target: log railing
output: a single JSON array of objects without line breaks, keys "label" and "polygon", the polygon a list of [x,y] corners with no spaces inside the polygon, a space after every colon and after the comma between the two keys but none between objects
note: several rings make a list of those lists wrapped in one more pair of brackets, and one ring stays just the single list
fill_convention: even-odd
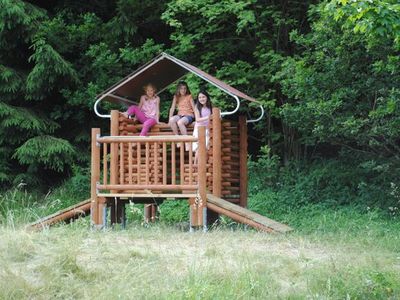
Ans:
[{"label": "log railing", "polygon": [[[101,169],[100,172],[101,179],[97,184],[97,190],[102,191],[116,191],[120,193],[125,192],[129,193],[138,191],[165,192],[191,192],[195,193],[199,188],[197,166],[194,166],[194,158],[195,154],[192,149],[192,144],[200,141],[192,136],[153,136],[149,137],[133,136],[106,136],[97,138],[96,142],[103,147],[100,154]],[[188,151],[184,150],[188,145]]]},{"label": "log railing", "polygon": [[[205,223],[204,213],[206,209],[207,177],[207,161],[205,127],[199,127],[199,137],[187,136],[152,136],[148,137],[134,136],[100,136],[100,129],[96,128],[92,129],[92,144],[91,155],[92,159],[91,170],[91,217],[94,225],[104,226],[106,213],[104,211],[107,206],[107,199],[113,198],[134,197],[140,198],[149,197],[164,197],[197,199],[197,201],[190,201],[191,210],[198,212],[191,225],[200,226]],[[198,164],[194,166],[194,158],[195,154],[192,149],[192,144],[198,142]],[[189,146],[186,152],[185,145]]]}]

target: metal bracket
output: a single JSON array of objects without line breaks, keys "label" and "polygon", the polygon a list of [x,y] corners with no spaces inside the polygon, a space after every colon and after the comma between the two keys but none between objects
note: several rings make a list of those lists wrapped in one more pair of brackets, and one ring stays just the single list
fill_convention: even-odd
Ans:
[{"label": "metal bracket", "polygon": [[101,100],[103,100],[107,94],[104,95],[97,100],[94,105],[94,110],[97,116],[101,117],[102,118],[109,118],[110,120],[111,116],[110,114],[108,115],[100,114],[98,111],[97,107]]},{"label": "metal bracket", "polygon": [[246,123],[254,123],[260,121],[263,117],[265,113],[264,109],[262,105],[259,105],[259,107],[261,110],[261,114],[259,118],[255,119],[247,120]]},{"label": "metal bracket", "polygon": [[239,98],[235,95],[231,94],[232,97],[235,98],[237,104],[235,109],[234,110],[229,112],[230,111],[226,112],[221,112],[220,117],[221,115],[221,119],[222,117],[227,115],[231,115],[235,113],[239,110],[240,106],[240,102]]}]

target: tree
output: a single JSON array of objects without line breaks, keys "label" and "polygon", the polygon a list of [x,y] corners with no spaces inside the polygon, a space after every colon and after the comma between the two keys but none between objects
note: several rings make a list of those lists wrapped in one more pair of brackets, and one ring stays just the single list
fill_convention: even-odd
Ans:
[{"label": "tree", "polygon": [[48,184],[53,184],[56,180],[69,173],[73,165],[78,163],[87,164],[90,152],[88,148],[89,133],[91,126],[100,126],[105,123],[95,117],[92,110],[94,101],[97,94],[158,53],[162,46],[147,36],[146,30],[160,32],[159,27],[164,25],[145,10],[161,10],[163,6],[162,2],[144,1],[140,4],[136,1],[122,0],[112,3],[108,1],[93,1],[78,6],[72,1],[56,1],[53,5],[40,1],[34,1],[37,5],[23,1],[0,0],[0,139],[0,181],[4,184],[23,182],[41,184],[48,178]]}]

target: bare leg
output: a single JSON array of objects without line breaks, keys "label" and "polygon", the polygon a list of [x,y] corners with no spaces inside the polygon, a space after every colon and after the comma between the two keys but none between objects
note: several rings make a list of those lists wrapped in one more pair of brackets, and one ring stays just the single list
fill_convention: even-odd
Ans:
[{"label": "bare leg", "polygon": [[181,118],[177,123],[179,128],[182,135],[187,135],[187,130],[186,126],[189,122],[189,120],[185,117]]},{"label": "bare leg", "polygon": [[176,115],[172,117],[169,120],[169,125],[171,128],[174,134],[177,135],[179,134],[178,129],[177,123],[180,118],[180,117]]},{"label": "bare leg", "polygon": [[[187,130],[186,126],[189,122],[189,121],[186,117],[182,117],[177,123],[179,128],[182,135],[187,135]],[[185,150],[188,151],[189,151],[189,143],[185,143]]]}]

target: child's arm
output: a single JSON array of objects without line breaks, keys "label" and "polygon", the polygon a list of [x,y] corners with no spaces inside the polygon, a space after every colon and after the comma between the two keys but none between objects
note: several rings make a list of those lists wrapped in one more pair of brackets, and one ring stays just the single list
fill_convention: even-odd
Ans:
[{"label": "child's arm", "polygon": [[142,109],[144,98],[146,96],[142,95],[140,98],[139,106],[138,104],[139,109]]},{"label": "child's arm", "polygon": [[194,111],[195,117],[196,122],[200,121],[200,118],[201,120],[199,109],[198,111],[197,107],[194,107]]},{"label": "child's arm", "polygon": [[190,94],[190,103],[192,107],[193,112],[195,112],[196,108],[195,110],[195,105],[192,97]]},{"label": "child's arm", "polygon": [[202,117],[196,118],[196,121],[199,122],[205,121],[209,119],[211,117],[209,116],[204,116],[206,117]]},{"label": "child's arm", "polygon": [[157,124],[159,123],[160,109],[160,99],[161,98],[157,97],[156,104],[156,118]]},{"label": "child's arm", "polygon": [[174,115],[176,104],[176,96],[174,96],[173,99],[170,110],[169,115],[169,119],[172,118],[173,114]]},{"label": "child's arm", "polygon": [[197,122],[201,122],[205,121],[209,119],[209,116],[202,117],[200,116],[200,112],[196,106],[194,110],[195,116],[196,123]]}]

